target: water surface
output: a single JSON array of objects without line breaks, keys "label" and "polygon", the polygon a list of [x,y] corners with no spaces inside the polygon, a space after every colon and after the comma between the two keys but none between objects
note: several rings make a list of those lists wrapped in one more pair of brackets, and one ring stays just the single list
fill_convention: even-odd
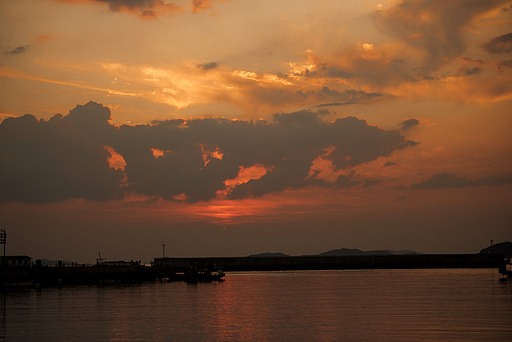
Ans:
[{"label": "water surface", "polygon": [[328,341],[510,341],[512,334],[512,281],[500,282],[497,269],[450,269],[446,270],[366,270],[230,273],[224,282],[192,284],[180,283],[149,283],[127,286],[84,286],[18,291],[0,295],[1,311],[0,340],[55,341]]}]

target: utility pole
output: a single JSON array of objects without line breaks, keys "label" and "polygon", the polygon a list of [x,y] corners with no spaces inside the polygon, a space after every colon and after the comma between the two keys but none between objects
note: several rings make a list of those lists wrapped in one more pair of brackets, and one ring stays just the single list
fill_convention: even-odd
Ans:
[{"label": "utility pole", "polygon": [[163,258],[165,258],[165,246],[167,245],[163,244],[162,243],[163,251]]},{"label": "utility pole", "polygon": [[5,221],[4,223],[4,229],[1,229],[0,236],[0,244],[3,244],[3,264],[6,264],[6,238]]}]

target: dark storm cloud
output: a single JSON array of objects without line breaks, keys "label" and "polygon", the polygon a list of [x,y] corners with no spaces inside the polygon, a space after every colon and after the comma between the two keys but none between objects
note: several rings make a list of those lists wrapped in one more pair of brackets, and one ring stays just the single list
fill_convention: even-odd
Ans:
[{"label": "dark storm cloud", "polygon": [[85,106],[78,106],[65,117],[59,114],[47,121],[39,121],[33,116],[28,114],[18,118],[7,118],[0,125],[0,200],[4,201],[8,200],[32,202],[47,202],[63,200],[69,198],[85,198],[97,200],[103,200],[115,198],[121,180],[123,176],[122,172],[111,169],[108,163],[109,152],[104,149],[104,141],[116,129],[107,122],[111,115],[108,109],[96,104],[89,103]]},{"label": "dark storm cloud", "polygon": [[482,46],[485,51],[491,54],[508,53],[512,52],[512,33],[508,33],[498,37],[493,38]]},{"label": "dark storm cloud", "polygon": [[13,49],[9,51],[4,52],[4,54],[9,55],[16,55],[24,53],[27,49],[27,48],[31,46],[28,45],[26,46],[20,46]]},{"label": "dark storm cloud", "polygon": [[197,67],[205,71],[217,68],[218,66],[218,64],[214,62],[209,62],[211,63],[206,63],[197,65]]},{"label": "dark storm cloud", "polygon": [[332,113],[328,110],[320,110],[316,112],[312,112],[311,110],[304,110],[288,114],[284,113],[277,113],[273,115],[273,119],[276,123],[284,125],[292,125],[296,124],[301,125],[305,125],[318,124],[322,121],[320,117],[322,115],[327,115]]},{"label": "dark storm cloud", "polygon": [[459,68],[456,74],[456,76],[462,77],[464,76],[468,76],[478,74],[484,69],[480,67],[461,66],[463,67]]},{"label": "dark storm cloud", "polygon": [[361,188],[370,187],[378,184],[382,182],[382,180],[372,180],[364,179],[363,185],[361,185]]},{"label": "dark storm cloud", "polygon": [[418,119],[410,118],[411,119],[406,119],[401,123],[398,125],[402,126],[402,130],[407,130],[411,128],[419,125],[420,123]]},{"label": "dark storm cloud", "polygon": [[471,180],[465,177],[460,177],[452,173],[443,172],[434,175],[430,178],[420,183],[412,185],[411,188],[422,189],[458,188],[473,187],[479,186],[512,184],[512,174],[508,176],[500,177],[486,177],[475,180]]},{"label": "dark storm cloud", "polygon": [[367,104],[372,102],[378,99],[382,99],[386,98],[386,95],[379,93],[370,93],[353,89],[348,89],[343,92],[339,92],[335,90],[332,90],[325,86],[318,92],[311,92],[304,94],[307,96],[316,95],[320,100],[324,100],[335,101],[321,104],[315,106],[315,108],[338,106],[353,104]]},{"label": "dark storm cloud", "polygon": [[[83,106],[78,106],[65,116],[58,114],[47,121],[37,120],[31,115],[3,120],[0,126],[0,201],[47,202],[75,198],[102,200],[121,198],[128,192],[171,199],[184,193],[191,202],[216,198],[219,191],[226,190],[225,180],[236,178],[241,167],[248,168],[257,165],[265,166],[268,171],[264,176],[239,185],[226,194],[228,198],[241,198],[312,185],[336,188],[350,187],[361,183],[348,171],[333,183],[309,176],[312,162],[320,156],[331,161],[335,171],[352,168],[357,165],[390,155],[395,151],[415,145],[397,131],[386,131],[353,117],[347,117],[330,122],[323,122],[320,117],[330,112],[326,110],[275,114],[273,123],[262,121],[252,122],[213,118],[162,121],[152,125],[124,126],[117,127],[109,124],[110,110],[97,103],[90,102]],[[109,166],[110,153],[104,146],[112,147],[126,162],[124,170],[115,170]],[[326,149],[333,147],[332,152],[326,156]],[[372,184],[365,180],[363,186]],[[153,154],[158,149],[161,153]]]},{"label": "dark storm cloud", "polygon": [[115,12],[127,12],[133,14],[138,14],[139,18],[149,19],[156,18],[164,15],[182,11],[183,8],[162,0],[59,0],[68,3],[81,3],[94,2],[104,4],[108,4],[110,11]]},{"label": "dark storm cloud", "polygon": [[94,0],[94,1],[108,4],[110,9],[113,11],[120,11],[125,8],[132,9],[149,9],[157,7],[158,5],[165,4],[165,2],[161,0]]},{"label": "dark storm cloud", "polygon": [[512,68],[512,60],[502,60],[504,61],[499,61],[497,65],[499,70],[501,71],[501,68]]}]

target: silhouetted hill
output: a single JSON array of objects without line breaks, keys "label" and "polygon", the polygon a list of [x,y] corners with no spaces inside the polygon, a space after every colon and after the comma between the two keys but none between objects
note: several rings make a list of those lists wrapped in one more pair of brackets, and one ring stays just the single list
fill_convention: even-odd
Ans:
[{"label": "silhouetted hill", "polygon": [[249,257],[288,257],[290,256],[283,253],[263,253],[259,254],[249,255]]},{"label": "silhouetted hill", "polygon": [[480,254],[505,254],[505,257],[510,258],[512,254],[512,242],[505,241],[505,242],[498,243],[483,249],[480,252]]},{"label": "silhouetted hill", "polygon": [[353,249],[341,248],[343,249],[339,249],[331,250],[317,255],[322,256],[348,256],[369,255],[393,255],[393,253],[389,251],[383,250],[366,251],[362,251],[358,249]]},{"label": "silhouetted hill", "polygon": [[398,251],[392,250],[388,250],[386,251],[390,252],[395,255],[414,255],[425,254],[423,253],[418,252],[411,250],[402,250]]},{"label": "silhouetted hill", "polygon": [[[357,249],[353,249],[344,248],[340,249],[337,249],[314,255],[312,256],[347,256],[370,255],[413,255],[424,254],[411,250],[402,250],[398,251],[390,250],[380,250],[364,251]],[[289,255],[282,253],[262,253],[260,254],[254,254],[248,257],[289,257]]]}]

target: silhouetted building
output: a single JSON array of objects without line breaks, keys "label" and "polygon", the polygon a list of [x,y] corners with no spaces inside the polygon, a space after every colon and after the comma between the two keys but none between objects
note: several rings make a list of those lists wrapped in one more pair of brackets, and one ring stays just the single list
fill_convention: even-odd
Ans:
[{"label": "silhouetted building", "polygon": [[0,259],[0,264],[3,265],[11,267],[30,267],[32,258],[28,256],[4,256],[6,257],[1,256]]},{"label": "silhouetted building", "polygon": [[154,264],[152,264],[156,267],[163,267],[175,270],[176,271],[180,271],[187,270],[192,264],[191,259],[189,258],[154,258]]}]

